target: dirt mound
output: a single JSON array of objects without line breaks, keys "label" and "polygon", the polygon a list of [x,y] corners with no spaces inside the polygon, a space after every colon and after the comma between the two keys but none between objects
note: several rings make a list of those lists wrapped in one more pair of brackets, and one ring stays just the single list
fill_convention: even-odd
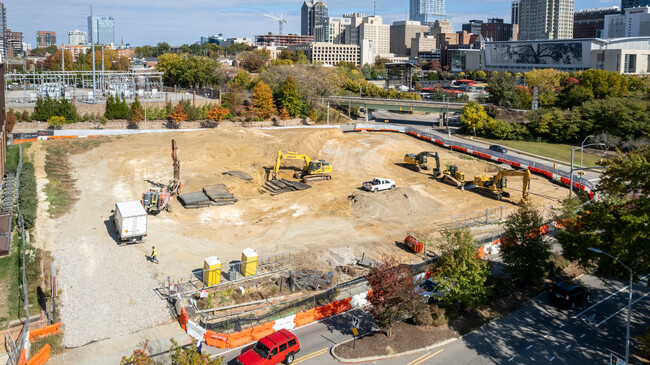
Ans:
[{"label": "dirt mound", "polygon": [[431,199],[413,188],[405,187],[398,187],[397,189],[374,193],[362,191],[354,193],[350,197],[352,207],[357,217],[371,219],[377,219],[413,217],[418,217],[435,214],[439,208],[438,202]]}]

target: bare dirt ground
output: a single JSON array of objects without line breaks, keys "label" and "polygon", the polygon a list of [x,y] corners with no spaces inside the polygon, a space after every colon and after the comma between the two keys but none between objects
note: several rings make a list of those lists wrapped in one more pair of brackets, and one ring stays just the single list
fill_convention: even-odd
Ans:
[{"label": "bare dirt ground", "polygon": [[[164,304],[153,291],[166,277],[187,273],[201,267],[204,257],[217,256],[225,263],[240,259],[242,249],[255,248],[261,256],[287,251],[299,256],[298,265],[321,269],[354,263],[364,252],[374,260],[385,254],[396,255],[405,261],[418,259],[395,245],[409,232],[428,238],[453,215],[505,205],[513,212],[521,193],[521,184],[513,178],[509,183],[512,199],[501,202],[434,181],[429,172],[417,173],[400,166],[404,154],[430,150],[439,151],[443,164],[456,163],[468,177],[498,171],[498,166],[438,147],[405,135],[386,133],[343,133],[337,129],[305,130],[256,130],[233,128],[220,128],[206,131],[127,136],[113,139],[87,152],[70,157],[80,194],[72,212],[56,220],[42,219],[39,234],[53,250],[57,265],[66,268],[58,273],[64,289],[63,306],[76,309],[75,313],[63,311],[62,318],[66,326],[66,345],[72,346],[136,331],[169,320]],[[171,137],[178,142],[184,192],[198,191],[205,185],[224,183],[239,200],[235,205],[186,210],[174,199],[172,212],[149,217],[148,236],[144,244],[118,248],[113,237],[114,226],[109,220],[115,201],[139,200],[150,185],[146,180],[166,182],[171,178]],[[278,149],[300,152],[330,162],[334,169],[332,181],[312,183],[312,189],[273,196],[259,192],[267,171],[273,165]],[[545,207],[554,204],[565,195],[566,189],[534,175],[531,185],[533,203]],[[359,190],[360,183],[376,176],[396,180],[398,189],[373,194]],[[290,180],[300,163],[286,160],[280,175]],[[248,172],[255,180],[247,182],[221,173],[232,170]],[[160,265],[151,264],[146,259],[153,244],[158,248]],[[45,214],[41,209],[39,219]]]}]

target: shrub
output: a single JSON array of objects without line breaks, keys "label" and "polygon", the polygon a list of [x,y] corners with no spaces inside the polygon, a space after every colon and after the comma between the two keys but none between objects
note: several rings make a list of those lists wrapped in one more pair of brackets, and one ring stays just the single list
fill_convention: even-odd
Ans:
[{"label": "shrub", "polygon": [[424,326],[429,326],[433,325],[433,320],[431,312],[428,306],[423,303],[419,303],[415,309],[413,315],[412,319],[414,324]]},{"label": "shrub", "polygon": [[14,114],[11,111],[7,113],[6,118],[6,128],[7,132],[11,132],[17,122],[17,120]]},{"label": "shrub", "polygon": [[29,229],[33,228],[36,220],[37,202],[37,188],[35,175],[34,171],[34,167],[32,163],[23,161],[23,163],[20,178],[20,186],[18,199],[22,213],[25,225],[25,228]]},{"label": "shrub", "polygon": [[51,127],[58,128],[66,124],[66,120],[64,117],[58,116],[53,116],[47,120],[47,122]]},{"label": "shrub", "polygon": [[121,119],[129,119],[129,107],[125,99],[115,96],[109,95],[107,99],[105,112],[103,116],[110,120]]},{"label": "shrub", "polygon": [[549,269],[551,273],[559,272],[563,270],[567,267],[569,266],[570,262],[568,259],[564,258],[561,254],[554,252],[552,252],[548,260]]},{"label": "shrub", "polygon": [[434,304],[434,305],[430,306],[429,308],[429,312],[432,320],[431,325],[438,327],[443,325],[447,323],[448,321],[447,315],[445,310]]}]

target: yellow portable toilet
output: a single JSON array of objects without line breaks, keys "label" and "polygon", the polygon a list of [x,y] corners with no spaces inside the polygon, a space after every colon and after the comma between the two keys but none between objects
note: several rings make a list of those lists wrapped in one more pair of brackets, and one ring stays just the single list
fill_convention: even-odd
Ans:
[{"label": "yellow portable toilet", "polygon": [[203,279],[204,285],[208,286],[212,286],[220,283],[221,273],[221,261],[215,256],[212,256],[205,258],[204,263]]},{"label": "yellow portable toilet", "polygon": [[242,275],[247,276],[251,276],[257,274],[257,265],[258,255],[255,250],[251,248],[247,248],[242,251],[242,265],[241,269]]}]

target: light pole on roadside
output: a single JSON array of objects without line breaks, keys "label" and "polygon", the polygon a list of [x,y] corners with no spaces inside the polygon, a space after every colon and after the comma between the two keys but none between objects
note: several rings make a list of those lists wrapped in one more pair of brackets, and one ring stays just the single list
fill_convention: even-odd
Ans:
[{"label": "light pole on roadside", "polygon": [[583,141],[581,145],[581,153],[580,164],[580,168],[584,167],[583,166],[583,155],[584,143],[590,138],[595,136],[592,135],[588,135]]},{"label": "light pole on roadside", "polygon": [[[582,148],[594,145],[599,145],[603,146],[606,144],[602,143],[593,143],[591,144],[585,145],[580,147],[572,148],[571,151],[570,173],[570,193],[569,198],[573,197],[572,196],[573,186],[573,176],[574,170],[577,170],[582,171],[589,168],[583,168],[581,165],[579,169],[574,169],[574,151],[578,149],[581,149],[581,156],[582,154]],[[580,176],[580,181],[582,177]],[[594,167],[597,168],[599,167]]]},{"label": "light pole on roadside", "polygon": [[633,283],[633,270],[624,264],[617,258],[608,253],[596,248],[590,247],[587,249],[590,251],[608,256],[620,264],[628,270],[630,274],[629,281],[629,286],[628,309],[627,318],[626,337],[625,360],[625,365],[629,365],[629,352],[630,336],[631,314],[632,297]]}]

